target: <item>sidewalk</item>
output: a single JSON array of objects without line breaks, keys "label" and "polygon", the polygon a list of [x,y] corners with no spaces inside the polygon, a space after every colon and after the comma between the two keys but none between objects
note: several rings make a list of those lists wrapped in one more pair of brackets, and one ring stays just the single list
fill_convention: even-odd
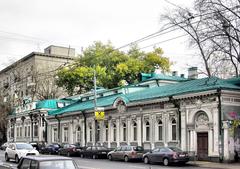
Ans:
[{"label": "sidewalk", "polygon": [[189,161],[188,164],[197,166],[205,168],[209,168],[222,169],[240,169],[240,162],[236,163],[218,163],[214,162],[202,161]]}]

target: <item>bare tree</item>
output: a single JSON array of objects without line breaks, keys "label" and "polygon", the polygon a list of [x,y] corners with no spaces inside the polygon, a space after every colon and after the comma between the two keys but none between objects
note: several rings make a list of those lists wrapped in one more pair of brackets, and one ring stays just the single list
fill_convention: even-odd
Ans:
[{"label": "bare tree", "polygon": [[[190,39],[190,43],[189,43],[191,47],[197,47],[198,50],[203,61],[207,76],[209,77],[214,76],[226,77],[230,75],[231,77],[233,70],[235,75],[235,76],[239,77],[240,50],[239,29],[238,29],[240,22],[239,4],[239,0],[231,0],[227,1],[223,0],[196,0],[193,9],[184,9],[180,7],[171,15],[166,14],[162,16],[170,25],[179,27],[182,30],[189,35]],[[228,74],[223,70],[229,70]]]}]

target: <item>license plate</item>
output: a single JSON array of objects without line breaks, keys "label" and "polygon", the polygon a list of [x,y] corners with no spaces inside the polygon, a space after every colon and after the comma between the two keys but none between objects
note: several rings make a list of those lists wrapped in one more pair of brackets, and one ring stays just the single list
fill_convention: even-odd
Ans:
[{"label": "license plate", "polygon": [[102,154],[106,154],[106,152],[102,152]]},{"label": "license plate", "polygon": [[185,156],[184,154],[182,154],[178,156],[182,157],[186,157]]}]

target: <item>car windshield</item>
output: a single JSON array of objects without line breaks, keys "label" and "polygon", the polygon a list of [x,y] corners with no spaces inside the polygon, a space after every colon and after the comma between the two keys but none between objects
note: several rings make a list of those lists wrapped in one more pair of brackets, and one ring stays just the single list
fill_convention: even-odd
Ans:
[{"label": "car windshield", "polygon": [[33,148],[34,147],[30,144],[27,144],[24,143],[20,144],[16,144],[16,148],[19,149],[23,149],[32,150]]},{"label": "car windshield", "polygon": [[182,152],[182,150],[176,147],[170,147],[168,148],[175,152]]},{"label": "car windshield", "polygon": [[55,161],[44,161],[40,162],[39,167],[39,169],[77,169],[77,168],[74,164],[72,160],[57,160]]},{"label": "car windshield", "polygon": [[136,151],[144,151],[143,147],[139,146],[133,148],[135,152]]}]

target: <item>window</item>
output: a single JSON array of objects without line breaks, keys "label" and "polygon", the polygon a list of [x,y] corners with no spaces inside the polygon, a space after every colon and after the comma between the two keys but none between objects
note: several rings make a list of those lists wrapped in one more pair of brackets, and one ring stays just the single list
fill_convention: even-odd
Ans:
[{"label": "window", "polygon": [[113,141],[116,141],[116,136],[117,134],[116,129],[117,131],[116,125],[114,122],[113,127]]},{"label": "window", "polygon": [[34,126],[34,137],[37,137],[38,135],[38,125],[36,123]]},{"label": "window", "polygon": [[28,137],[30,137],[30,126],[28,126]]},{"label": "window", "polygon": [[58,142],[58,133],[57,128],[54,128],[53,131],[53,142]]},{"label": "window", "polygon": [[64,142],[67,143],[68,141],[68,127],[64,127]]},{"label": "window", "polygon": [[92,142],[92,128],[93,127],[89,126],[89,141]]},{"label": "window", "polygon": [[97,125],[97,136],[96,141],[100,141],[100,127],[98,123]]},{"label": "window", "polygon": [[105,127],[105,141],[108,141],[108,124],[106,124]]},{"label": "window", "polygon": [[158,140],[162,140],[163,138],[163,130],[162,132],[163,128],[163,125],[161,120],[159,120],[158,123]]},{"label": "window", "polygon": [[25,126],[24,129],[25,130],[24,133],[25,133],[24,136],[27,137],[27,126]]},{"label": "window", "polygon": [[81,130],[80,125],[77,129],[76,134],[76,142],[81,143]]},{"label": "window", "polygon": [[19,137],[19,127],[17,127],[17,137]]},{"label": "window", "polygon": [[127,137],[126,139],[127,135],[126,131],[127,132],[126,130],[127,128],[126,127],[126,123],[123,123],[123,141],[126,141]]},{"label": "window", "polygon": [[176,140],[176,120],[174,118],[172,121],[172,140]]},{"label": "window", "polygon": [[145,125],[146,129],[146,134],[145,132],[146,136],[146,141],[149,141],[150,139],[150,125],[148,121],[147,121]]},{"label": "window", "polygon": [[15,137],[14,136],[14,127],[11,127],[11,138]]},{"label": "window", "polygon": [[29,159],[24,159],[23,161],[20,169],[29,169],[30,167],[31,160]]},{"label": "window", "polygon": [[30,169],[38,169],[38,162],[34,160],[32,160]]},{"label": "window", "polygon": [[137,141],[137,123],[135,122],[133,122],[133,141]]}]

